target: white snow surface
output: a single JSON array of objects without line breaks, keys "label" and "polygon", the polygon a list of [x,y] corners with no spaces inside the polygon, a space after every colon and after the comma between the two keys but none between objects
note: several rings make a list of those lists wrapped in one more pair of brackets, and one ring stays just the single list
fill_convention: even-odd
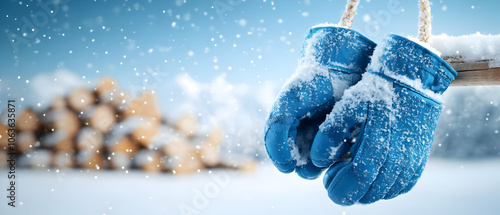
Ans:
[{"label": "white snow surface", "polygon": [[430,43],[423,42],[421,41],[416,37],[411,36],[407,36],[408,39],[418,44],[432,52],[438,56],[441,57],[442,53],[431,45]]},{"label": "white snow surface", "polygon": [[66,96],[78,87],[83,87],[88,89],[92,89],[92,87],[85,84],[85,82],[69,70],[65,69],[59,69],[52,73],[41,73],[33,78],[32,84],[33,92],[36,96],[41,101],[40,107],[36,106],[33,107],[41,110],[48,107],[53,99],[59,96]]},{"label": "white snow surface", "polygon": [[52,156],[51,158],[51,153],[49,150],[41,149],[37,149],[24,154],[19,156],[17,163],[18,166],[26,167],[28,166],[32,168],[45,168],[49,166],[51,162]]},{"label": "white snow surface", "polygon": [[349,29],[347,28],[346,28],[337,24],[325,22],[326,23],[321,23],[313,26],[312,28],[327,27],[333,27],[342,28]]},{"label": "white snow surface", "polygon": [[[0,198],[0,214],[71,214],[75,215],[84,214],[189,214],[181,212],[180,207],[191,207],[196,214],[329,214],[373,214],[437,215],[448,214],[460,215],[471,214],[497,214],[500,209],[498,202],[500,198],[500,171],[493,171],[500,168],[500,160],[466,161],[448,161],[431,159],[420,180],[411,192],[390,200],[377,202],[369,205],[356,205],[349,207],[339,206],[330,201],[320,179],[311,181],[301,179],[295,174],[282,174],[270,164],[261,165],[255,174],[251,174],[221,170],[204,171],[189,175],[153,174],[140,171],[87,171],[43,169],[38,171],[22,169],[17,170],[16,181],[18,185],[16,208],[7,207],[7,198]],[[1,169],[0,174],[7,175],[7,169]],[[199,201],[199,205],[194,206],[192,201]]]},{"label": "white snow surface", "polygon": [[295,72],[287,81],[282,91],[286,92],[295,86],[306,82],[310,82],[314,77],[318,76],[329,77],[329,72],[328,68],[320,65],[319,64],[317,56],[317,49],[315,46],[320,42],[319,39],[324,38],[327,32],[323,31],[318,31],[310,38],[305,41],[306,45],[303,51],[304,55],[299,61],[297,68]]},{"label": "white snow surface", "polygon": [[108,147],[109,147],[115,144],[133,131],[141,127],[146,127],[149,123],[153,123],[153,119],[148,117],[135,116],[131,116],[115,125],[114,126],[112,130],[107,137],[106,143]]},{"label": "white snow surface", "polygon": [[444,34],[433,36],[431,38],[430,45],[441,52],[443,56],[461,56],[465,62],[470,62],[482,60],[491,60],[500,61],[500,34],[494,35],[489,34],[487,35],[477,32],[474,34],[459,36],[451,36]]},{"label": "white snow surface", "polygon": [[141,150],[137,152],[134,157],[134,164],[138,166],[142,166],[147,164],[151,162],[153,162],[154,158],[159,154],[157,151],[147,150]]}]

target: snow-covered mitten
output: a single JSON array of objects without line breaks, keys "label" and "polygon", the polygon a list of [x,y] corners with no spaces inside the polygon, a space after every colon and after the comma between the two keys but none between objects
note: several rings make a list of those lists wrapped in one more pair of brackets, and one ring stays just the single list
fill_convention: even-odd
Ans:
[{"label": "snow-covered mitten", "polygon": [[[359,83],[347,90],[328,116],[315,137],[311,152],[311,156],[315,166],[326,167],[334,163],[325,174],[324,184],[330,198],[336,203],[342,205],[351,205],[355,203],[370,203],[383,199],[389,199],[409,191],[415,185],[425,166],[442,106],[439,97],[448,87],[457,74],[446,62],[433,52],[419,44],[401,36],[389,35],[376,48],[366,72]],[[346,151],[351,151],[351,160],[337,162]]]},{"label": "snow-covered mitten", "polygon": [[341,27],[323,25],[311,28],[303,44],[297,69],[293,76],[287,82],[281,91],[266,122],[265,137],[265,143],[268,154],[274,164],[281,172],[289,173],[295,170],[302,178],[311,179],[317,178],[324,168],[315,167],[310,160],[309,152],[315,135],[319,126],[331,110],[335,102],[339,100],[345,90],[359,81],[367,66],[376,44],[355,31]]}]

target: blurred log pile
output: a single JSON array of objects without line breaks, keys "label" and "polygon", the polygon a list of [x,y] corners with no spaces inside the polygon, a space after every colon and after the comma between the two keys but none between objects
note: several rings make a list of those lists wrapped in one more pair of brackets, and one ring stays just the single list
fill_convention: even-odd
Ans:
[{"label": "blurred log pile", "polygon": [[[105,169],[118,169],[127,170],[135,168],[151,172],[165,172],[180,174],[196,172],[208,168],[227,168],[251,171],[256,167],[254,161],[236,162],[221,159],[221,145],[225,139],[222,129],[214,129],[206,134],[200,134],[197,129],[198,123],[197,118],[191,114],[181,115],[176,122],[169,122],[163,119],[154,92],[143,92],[138,98],[133,98],[127,93],[119,88],[117,82],[111,78],[104,78],[99,83],[97,87],[92,90],[81,88],[73,90],[68,96],[54,99],[49,108],[39,113],[31,109],[25,109],[17,113],[17,138],[16,149],[18,153],[17,166],[36,168],[76,168],[100,170]],[[6,167],[7,153],[7,127],[3,121],[0,125],[0,168]]]}]

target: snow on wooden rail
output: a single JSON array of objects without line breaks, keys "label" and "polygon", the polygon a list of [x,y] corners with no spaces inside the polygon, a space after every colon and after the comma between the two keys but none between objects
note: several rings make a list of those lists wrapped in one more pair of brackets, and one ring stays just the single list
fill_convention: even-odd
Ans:
[{"label": "snow on wooden rail", "polygon": [[500,85],[500,35],[485,35],[478,32],[474,34],[459,36],[451,36],[444,34],[431,36],[430,45],[441,53],[441,55],[459,74],[451,84],[453,86],[475,86],[496,85]]},{"label": "snow on wooden rail", "polygon": [[492,60],[485,60],[473,62],[467,62],[452,60],[455,58],[449,57],[444,57],[445,60],[457,71],[458,75],[451,84],[451,86],[485,86],[500,85],[500,62]]}]

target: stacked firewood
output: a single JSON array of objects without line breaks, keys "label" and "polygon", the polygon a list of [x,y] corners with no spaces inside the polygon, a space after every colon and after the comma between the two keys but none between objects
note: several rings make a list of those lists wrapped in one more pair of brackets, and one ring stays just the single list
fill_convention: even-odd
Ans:
[{"label": "stacked firewood", "polygon": [[[83,88],[74,89],[68,96],[54,99],[50,107],[46,110],[38,113],[31,109],[25,109],[18,113],[16,128],[17,132],[16,149],[18,156],[17,164],[24,167],[39,168],[53,167],[58,168],[109,169],[120,169],[127,170],[136,168],[151,172],[167,172],[178,174],[197,172],[206,168],[227,168],[247,170],[253,170],[255,166],[254,161],[237,162],[225,160],[221,155],[221,145],[225,139],[222,129],[213,129],[210,133],[202,134],[198,131],[198,119],[190,113],[180,116],[174,123],[163,119],[154,92],[145,91],[140,96],[133,98],[127,93],[119,88],[117,82],[111,78],[103,78],[96,88],[90,90]],[[7,126],[0,122],[0,167],[5,167],[7,158]]]}]

